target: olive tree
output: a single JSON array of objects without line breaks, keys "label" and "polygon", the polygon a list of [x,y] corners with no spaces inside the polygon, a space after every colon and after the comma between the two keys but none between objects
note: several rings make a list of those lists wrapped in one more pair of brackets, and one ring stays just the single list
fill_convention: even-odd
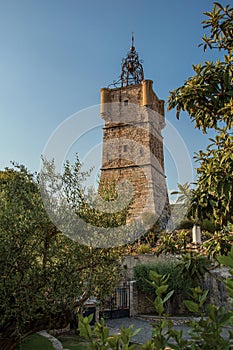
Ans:
[{"label": "olive tree", "polygon": [[[24,337],[42,329],[62,328],[71,320],[76,310],[81,308],[83,304],[90,296],[94,296],[101,301],[109,294],[114,287],[119,275],[120,249],[93,248],[77,243],[61,233],[48,216],[45,210],[40,191],[37,178],[28,172],[24,166],[17,166],[0,172],[0,278],[0,349],[5,350],[14,349]],[[69,185],[76,191],[81,190],[80,177],[74,179]]]}]

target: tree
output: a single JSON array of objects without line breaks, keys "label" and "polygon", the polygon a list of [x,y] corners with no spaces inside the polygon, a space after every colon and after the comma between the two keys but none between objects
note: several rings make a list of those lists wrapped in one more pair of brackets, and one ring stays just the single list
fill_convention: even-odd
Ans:
[{"label": "tree", "polygon": [[24,166],[18,166],[0,172],[0,292],[1,303],[0,308],[0,349],[5,350],[14,349],[24,337],[41,329],[61,328],[71,320],[76,309],[81,307],[90,296],[94,296],[101,301],[108,295],[114,287],[119,275],[119,249],[93,249],[87,246],[81,245],[62,234],[50,220],[45,210],[36,178],[26,170]]},{"label": "tree", "polygon": [[81,170],[82,165],[78,158],[73,166],[68,160],[65,165],[63,174],[59,174],[56,170],[55,163],[44,160],[44,164],[40,176],[40,185],[43,201],[47,212],[52,220],[61,231],[79,243],[93,247],[118,247],[135,240],[144,229],[140,222],[133,222],[126,225],[127,214],[129,206],[128,199],[125,192],[117,190],[114,182],[100,182],[97,194],[94,189],[89,189],[88,191],[80,186],[84,178],[89,173],[82,173]]},{"label": "tree", "polygon": [[[165,313],[165,304],[172,296],[173,290],[168,291],[169,285],[169,275],[160,274],[151,270],[149,274],[150,281],[148,281],[155,291],[154,307],[158,315],[158,320],[154,323],[151,338],[145,343],[136,347],[143,350],[177,349],[184,350],[210,350],[228,350],[232,349],[232,341],[233,337],[232,330],[232,308],[228,310],[221,306],[212,304],[206,305],[207,300],[208,290],[202,291],[201,286],[191,288],[190,296],[192,300],[185,300],[184,303],[188,310],[198,316],[191,319],[187,324],[189,328],[187,337],[182,330],[175,329],[175,324]],[[131,344],[133,339],[131,338],[141,330],[137,329],[133,335],[132,325],[126,330],[123,326],[117,335],[110,335],[109,328],[104,324],[104,320],[96,324],[93,330],[90,325],[91,317],[85,317],[79,316],[79,327],[80,335],[86,338],[89,343],[90,349],[109,350],[130,350],[134,349],[135,344]],[[218,257],[219,262],[229,268],[230,276],[224,282],[230,298],[233,299],[233,245],[231,251],[225,256]]]},{"label": "tree", "polygon": [[188,227],[192,226],[193,222],[187,219],[187,214],[189,210],[191,202],[193,190],[190,188],[190,184],[187,182],[182,185],[178,183],[178,191],[175,191],[171,192],[171,195],[179,195],[176,201],[176,203],[172,204],[171,205],[171,215],[173,226],[174,229],[179,228],[177,229],[184,228],[182,225],[188,223]]},{"label": "tree", "polygon": [[[173,221],[173,225],[179,229],[191,229],[196,221],[201,225],[203,231],[207,231],[213,233],[217,230],[218,231],[221,225],[216,225],[216,222],[213,221],[212,218],[202,220],[198,219],[197,213],[192,213],[191,206],[193,195],[193,189],[190,188],[190,184],[187,182],[182,185],[178,183],[178,191],[174,191],[170,194],[175,195],[179,194],[175,204],[171,205],[171,210]],[[186,216],[189,215],[192,214],[189,218]],[[199,214],[199,219],[201,216]]]},{"label": "tree", "polygon": [[204,51],[207,49],[218,49],[222,55],[220,59],[215,62],[206,62],[203,64],[193,65],[195,74],[186,81],[184,85],[172,91],[169,97],[169,109],[176,108],[178,119],[182,110],[187,112],[197,128],[206,133],[209,128],[215,129],[216,135],[215,139],[210,139],[211,143],[204,152],[202,149],[196,156],[196,160],[200,162],[200,166],[197,170],[197,186],[193,193],[191,204],[191,211],[190,215],[199,217],[200,219],[213,218],[221,227],[233,222],[233,137],[232,129],[233,125],[233,59],[232,55],[233,45],[233,9],[228,5],[224,8],[220,3],[215,3],[212,12],[205,12],[207,18],[204,22],[204,28],[209,30],[208,34],[203,36],[203,44]]},{"label": "tree", "polygon": [[178,191],[174,191],[170,194],[172,195],[179,194],[179,196],[177,199],[176,203],[181,203],[186,209],[189,207],[191,198],[192,198],[192,189],[190,188],[190,184],[187,182],[183,184],[184,185],[178,184]]}]

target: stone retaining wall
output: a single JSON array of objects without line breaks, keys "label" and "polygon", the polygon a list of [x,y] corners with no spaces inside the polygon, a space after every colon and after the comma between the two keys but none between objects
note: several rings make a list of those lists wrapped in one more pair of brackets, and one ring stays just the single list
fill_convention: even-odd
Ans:
[{"label": "stone retaining wall", "polygon": [[[154,300],[155,294],[148,294],[141,291],[137,288],[134,282],[134,267],[139,264],[147,264],[149,263],[154,264],[156,261],[177,259],[175,258],[177,257],[168,255],[158,257],[152,254],[141,254],[133,256],[125,256],[125,258],[122,267],[122,276],[121,285],[131,285],[131,298],[133,298],[130,303],[131,307],[131,316],[135,316],[143,314],[148,315],[155,313],[154,307],[152,301]],[[203,287],[209,291],[208,298],[208,302],[219,306],[223,306],[227,309],[231,309],[231,303],[224,284],[224,279],[230,276],[228,268],[223,267],[223,268],[216,269],[206,274]],[[187,311],[183,304],[183,299],[182,295],[176,295],[172,297],[170,304],[167,305],[167,311],[169,314],[182,315]]]}]

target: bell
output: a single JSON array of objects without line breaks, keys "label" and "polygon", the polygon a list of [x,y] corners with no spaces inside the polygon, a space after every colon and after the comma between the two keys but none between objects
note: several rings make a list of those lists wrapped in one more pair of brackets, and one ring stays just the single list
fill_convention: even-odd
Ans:
[{"label": "bell", "polygon": [[130,71],[131,73],[134,69],[133,64],[131,62],[128,66],[129,73]]}]

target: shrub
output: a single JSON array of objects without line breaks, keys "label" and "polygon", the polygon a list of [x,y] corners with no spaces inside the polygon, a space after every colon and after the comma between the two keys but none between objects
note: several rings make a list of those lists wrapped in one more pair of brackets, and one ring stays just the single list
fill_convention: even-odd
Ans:
[{"label": "shrub", "polygon": [[[232,315],[232,309],[228,311],[223,308],[210,303],[206,309],[206,313],[203,312],[203,307],[206,301],[208,291],[204,291],[199,287],[191,288],[191,293],[192,300],[186,300],[185,304],[189,311],[200,316],[192,319],[188,323],[188,337],[180,330],[175,329],[175,323],[166,317],[164,304],[171,298],[172,291],[168,291],[168,277],[160,275],[155,272],[150,271],[151,284],[154,286],[155,292],[154,306],[159,316],[158,321],[153,324],[153,329],[151,339],[144,344],[139,346],[139,349],[148,350],[174,349],[185,350],[221,350],[228,350],[232,349],[232,342],[233,336],[231,328],[233,324]],[[92,315],[84,318],[79,316],[79,328],[80,335],[86,338],[90,344],[90,349],[109,350],[120,350],[118,349],[130,350],[134,350],[134,345],[131,344],[132,338],[140,329],[133,332],[133,328],[132,324],[128,329],[122,327],[119,333],[115,335],[110,335],[110,329],[104,325],[104,319],[95,325],[93,330],[90,325]],[[230,298],[233,299],[233,246],[227,256],[222,256],[218,258],[219,263],[229,266],[231,277],[226,279],[225,283]]]},{"label": "shrub", "polygon": [[151,249],[149,245],[147,244],[140,244],[137,249],[137,253],[140,254],[146,254],[150,253]]},{"label": "shrub", "polygon": [[208,219],[205,219],[201,221],[201,228],[203,231],[207,231],[211,233],[214,233],[215,231],[219,231],[220,227],[220,226],[215,224],[212,220]]},{"label": "shrub", "polygon": [[177,259],[167,260],[162,260],[162,259],[157,262],[152,264],[141,264],[137,265],[134,269],[134,277],[136,281],[136,286],[141,290],[147,293],[150,293],[154,291],[154,288],[150,285],[149,280],[149,272],[154,271],[162,275],[169,275],[168,286],[169,290],[174,290],[174,292],[178,294],[178,293],[185,294],[187,293],[192,284],[191,278],[184,278],[179,274],[179,270],[177,266],[179,262]]},{"label": "shrub", "polygon": [[37,350],[42,350],[40,349],[47,350],[54,350],[54,348],[52,344],[48,339],[41,335],[37,334],[32,334],[23,340],[23,341],[20,345],[16,350],[32,350],[30,349]]},{"label": "shrub", "polygon": [[178,229],[192,229],[192,228],[194,224],[192,220],[185,219],[183,220],[182,220],[178,226],[177,230]]}]

